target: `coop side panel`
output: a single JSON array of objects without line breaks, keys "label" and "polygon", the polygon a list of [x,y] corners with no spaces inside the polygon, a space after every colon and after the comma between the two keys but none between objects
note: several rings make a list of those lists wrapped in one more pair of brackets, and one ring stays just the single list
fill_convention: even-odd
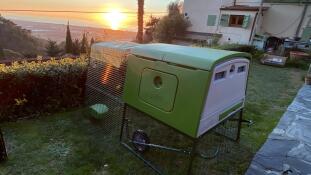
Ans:
[{"label": "coop side panel", "polygon": [[[123,98],[126,103],[135,108],[146,113],[152,117],[182,132],[183,133],[192,137],[196,137],[201,113],[204,103],[205,94],[208,84],[209,72],[201,70],[185,68],[159,61],[154,61],[137,57],[132,55],[129,58]],[[177,78],[177,86],[173,107],[167,111],[164,110],[154,104],[150,104],[139,96],[140,86],[142,74],[146,69],[151,69],[170,74]],[[164,95],[155,93],[153,98],[160,98]]]}]

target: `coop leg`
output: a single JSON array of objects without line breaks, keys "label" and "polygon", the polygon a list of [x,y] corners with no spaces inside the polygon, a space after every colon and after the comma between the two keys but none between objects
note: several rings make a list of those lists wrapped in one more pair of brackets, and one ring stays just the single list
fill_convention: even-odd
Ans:
[{"label": "coop leg", "polygon": [[238,125],[238,129],[236,141],[238,142],[240,139],[241,131],[243,116],[243,109],[241,109],[239,113]]},{"label": "coop leg", "polygon": [[198,143],[198,139],[195,139],[193,140],[192,149],[190,153],[190,162],[189,162],[187,175],[191,175],[192,171],[193,162],[195,158],[196,154],[197,145]]},{"label": "coop leg", "polygon": [[124,105],[122,117],[122,121],[120,135],[120,139],[119,137],[120,141],[122,141],[123,134],[124,132],[124,128],[126,120],[126,114],[127,106],[125,103]]},{"label": "coop leg", "polygon": [[1,162],[7,160],[7,154],[4,140],[1,128],[0,130],[0,138],[1,136],[0,140],[1,138],[0,143],[1,141],[0,146],[0,152],[1,156],[0,154],[0,160]]}]

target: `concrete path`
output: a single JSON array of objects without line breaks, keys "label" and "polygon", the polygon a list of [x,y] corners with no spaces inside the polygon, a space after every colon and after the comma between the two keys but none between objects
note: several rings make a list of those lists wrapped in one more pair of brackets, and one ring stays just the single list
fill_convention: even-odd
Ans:
[{"label": "concrete path", "polygon": [[311,86],[304,85],[298,93],[296,97],[283,116],[277,126],[269,136],[266,142],[255,156],[246,174],[247,175],[311,175]]}]

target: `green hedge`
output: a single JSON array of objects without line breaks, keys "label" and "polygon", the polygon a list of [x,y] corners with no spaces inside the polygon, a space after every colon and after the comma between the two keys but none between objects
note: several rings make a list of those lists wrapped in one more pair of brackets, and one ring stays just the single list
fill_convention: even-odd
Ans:
[{"label": "green hedge", "polygon": [[238,44],[226,44],[222,45],[214,47],[216,49],[228,50],[233,51],[244,52],[252,54],[256,53],[257,49],[256,50],[255,46],[250,45]]},{"label": "green hedge", "polygon": [[87,66],[87,60],[83,58],[73,59],[66,58],[61,60],[52,60],[44,62],[40,61],[34,62],[20,62],[22,63],[15,62],[10,66],[0,65],[0,121],[15,120],[19,118],[32,117],[44,114],[56,112],[68,108],[79,107],[83,102],[83,91],[85,83]]}]

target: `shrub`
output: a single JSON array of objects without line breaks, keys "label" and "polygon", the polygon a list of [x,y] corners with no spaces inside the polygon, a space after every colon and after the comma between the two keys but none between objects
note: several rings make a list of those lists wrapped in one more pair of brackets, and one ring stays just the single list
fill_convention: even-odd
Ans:
[{"label": "shrub", "polygon": [[225,44],[223,45],[222,45],[214,47],[214,48],[218,49],[227,50],[233,51],[244,52],[252,54],[256,53],[257,49],[256,50],[255,46],[250,45],[236,44]]},{"label": "shrub", "polygon": [[3,49],[5,57],[3,58],[8,60],[13,59],[23,59],[24,57],[25,56],[20,53],[16,52],[12,50],[7,49]]},{"label": "shrub", "polygon": [[87,65],[87,61],[83,58],[73,59],[65,58],[67,59],[57,60],[53,59],[46,62],[20,62],[22,63],[15,62],[10,66],[0,65],[0,121],[9,120],[14,120],[20,118],[37,116],[43,114],[55,112],[59,111],[63,109],[77,107],[81,105],[83,101],[83,92],[85,81]]},{"label": "shrub", "polygon": [[60,50],[57,45],[57,42],[56,41],[48,40],[48,44],[46,46],[46,51],[48,55],[49,56],[54,57],[58,56],[61,51]]},{"label": "shrub", "polygon": [[297,68],[305,70],[308,70],[309,68],[309,64],[310,66],[311,61],[302,59],[296,59],[294,60],[288,59],[286,63],[286,66],[289,67]]}]

